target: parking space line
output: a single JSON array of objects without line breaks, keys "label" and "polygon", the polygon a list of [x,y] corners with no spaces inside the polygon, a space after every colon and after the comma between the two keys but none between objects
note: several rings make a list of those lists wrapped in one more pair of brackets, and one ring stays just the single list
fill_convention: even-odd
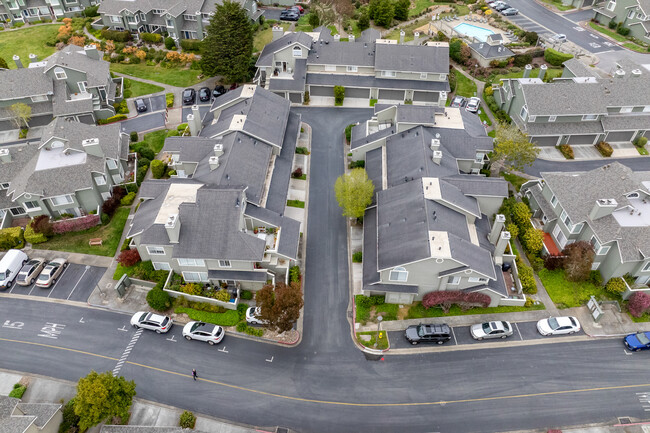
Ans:
[{"label": "parking space line", "polygon": [[28,295],[31,295],[32,293],[32,292],[36,286],[35,282],[33,285],[32,283],[32,287],[29,292]]},{"label": "parking space line", "polygon": [[524,340],[522,336],[518,327],[517,323],[514,323],[515,326],[519,335],[521,341],[523,341]]},{"label": "parking space line", "polygon": [[459,345],[458,344],[455,334],[454,329],[455,328],[451,327],[452,335],[454,339],[455,345]]},{"label": "parking space line", "polygon": [[[69,300],[72,295],[79,284],[83,278],[89,268],[87,265],[84,270],[84,271],[75,285],[70,293],[66,299],[67,300]],[[63,275],[63,274],[64,273],[60,274]],[[65,270],[64,271],[65,273]]]},{"label": "parking space line", "polygon": [[47,297],[49,298],[65,273],[67,271],[68,267],[67,265],[61,274],[60,274],[55,283],[55,284],[50,287],[50,292]]}]

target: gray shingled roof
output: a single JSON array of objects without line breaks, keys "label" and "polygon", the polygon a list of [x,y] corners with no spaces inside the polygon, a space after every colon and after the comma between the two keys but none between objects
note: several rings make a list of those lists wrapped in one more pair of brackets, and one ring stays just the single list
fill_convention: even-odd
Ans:
[{"label": "gray shingled roof", "polygon": [[295,155],[295,149],[297,145],[297,138],[300,131],[301,119],[301,115],[290,111],[288,119],[285,135],[280,154],[276,156],[273,168],[272,178],[267,193],[267,197],[265,207],[281,215],[283,214],[286,204],[289,185],[293,164],[293,159]]},{"label": "gray shingled roof", "polygon": [[647,115],[612,115],[605,117],[601,120],[603,127],[605,131],[641,130],[650,130],[650,115],[646,114]]},{"label": "gray shingled roof", "polygon": [[303,32],[292,32],[290,33],[285,33],[285,35],[278,39],[267,44],[263,49],[256,63],[256,67],[273,66],[273,55],[277,52],[288,47],[292,47],[296,44],[303,45],[305,48],[310,49],[312,42],[312,38],[307,34]]},{"label": "gray shingled roof", "polygon": [[36,68],[4,69],[0,70],[0,100],[8,100],[36,95],[45,95],[53,92],[53,82],[44,72],[44,67]]},{"label": "gray shingled roof", "polygon": [[311,73],[307,75],[307,84],[314,85],[341,85],[345,87],[358,87],[365,88],[376,87],[382,89],[401,89],[405,90],[409,89],[427,91],[449,91],[449,85],[448,81],[408,80],[404,79],[379,78],[372,75],[335,74],[319,73]]},{"label": "gray shingled roof", "polygon": [[465,195],[472,196],[485,196],[508,197],[508,183],[500,178],[491,178],[479,176],[470,176],[462,174],[445,177],[445,181],[459,188]]},{"label": "gray shingled roof", "polygon": [[8,396],[0,395],[0,418],[5,418],[11,416],[14,410],[16,405],[20,402],[20,399]]},{"label": "gray shingled roof", "polygon": [[[578,83],[571,80],[559,80],[551,83],[531,84],[522,84],[522,89],[528,110],[529,115],[541,115],[603,114],[607,114],[606,105],[601,91],[601,84],[597,83]],[[576,96],[580,95],[580,103],[576,103]],[[524,79],[519,79],[520,83]]]},{"label": "gray shingled roof", "polygon": [[26,431],[35,421],[36,417],[32,416],[11,416],[13,417],[4,418],[0,419],[0,433],[22,433]]},{"label": "gray shingled roof", "polygon": [[276,77],[266,77],[269,81],[269,90],[274,91],[304,91],[307,73],[306,72],[306,59],[296,59],[292,78]]},{"label": "gray shingled roof", "polygon": [[375,52],[374,44],[359,42],[332,42],[320,40],[314,42],[308,56],[307,61],[308,65],[330,65],[353,66],[374,66],[375,62]]},{"label": "gray shingled roof", "polygon": [[437,47],[422,45],[408,45],[388,44],[376,43],[376,49],[375,70],[402,71],[445,74],[449,74],[449,50],[448,46]]},{"label": "gray shingled roof", "polygon": [[42,429],[52,418],[59,410],[61,408],[61,404],[49,403],[20,403],[16,406],[23,414],[37,417],[33,423],[38,427]]},{"label": "gray shingled roof", "polygon": [[[595,221],[588,217],[597,199],[616,199],[620,209],[629,203],[625,195],[639,189],[648,190],[642,186],[640,178],[629,168],[617,162],[613,162],[604,166],[578,175],[574,173],[541,173],[548,186],[554,193],[563,209],[567,212],[574,224],[585,221],[589,224],[603,244],[612,241],[617,240],[624,261],[641,260],[641,255],[650,256],[650,227],[622,227],[612,215],[600,218]],[[607,185],[605,191],[602,185]]]},{"label": "gray shingled roof", "polygon": [[54,84],[53,111],[53,116],[57,117],[64,116],[87,113],[93,113],[93,101],[92,97],[83,99],[70,100],[70,93],[65,81],[61,80],[62,81],[55,81]]},{"label": "gray shingled roof", "polygon": [[265,269],[262,273],[262,271],[240,271],[234,270],[212,269],[208,269],[208,278],[211,279],[230,280],[245,281],[266,282],[269,277]]},{"label": "gray shingled roof", "polygon": [[57,66],[62,66],[71,68],[85,73],[88,87],[107,86],[111,80],[109,68],[110,63],[102,59],[104,53],[99,50],[99,60],[93,59],[87,56],[83,47],[79,47],[75,45],[68,45],[61,50],[56,52],[46,59],[45,71]]},{"label": "gray shingled roof", "polygon": [[502,45],[491,45],[487,43],[477,42],[479,43],[475,43],[469,44],[470,49],[478,54],[482,57],[489,60],[496,59],[505,58],[513,56],[514,54],[510,49]]},{"label": "gray shingled roof", "polygon": [[374,186],[373,203],[376,203],[376,193],[383,189],[383,176],[382,153],[382,148],[377,148],[365,153],[365,168],[369,178],[373,183]]},{"label": "gray shingled roof", "polygon": [[479,207],[478,202],[475,198],[467,196],[456,186],[441,179],[439,183],[440,184],[441,198],[446,202],[461,209],[466,212],[479,218],[480,218],[481,214]]},{"label": "gray shingled roof", "polygon": [[370,28],[361,32],[361,36],[356,40],[359,42],[374,43],[377,39],[381,39],[381,32],[376,29]]},{"label": "gray shingled roof", "polygon": [[255,218],[281,228],[279,242],[277,250],[279,254],[292,259],[296,259],[300,240],[300,223],[288,217],[282,216],[268,209],[258,207],[253,205],[246,206],[245,215]]},{"label": "gray shingled roof", "polygon": [[556,219],[555,215],[556,215],[553,207],[547,199],[543,196],[542,191],[540,187],[540,183],[537,182],[529,187],[525,188],[522,192],[526,191],[530,191],[532,196],[538,204],[540,208],[546,217],[550,220]]},{"label": "gray shingled roof", "polygon": [[[140,11],[147,13],[154,9],[159,9],[169,11],[174,17],[186,12],[193,15],[196,11],[211,12],[215,10],[215,4],[223,4],[222,0],[211,1],[199,0],[185,0],[174,3],[164,0],[139,0],[136,2],[129,0],[108,0],[100,2],[99,14],[120,15],[122,10],[128,10],[133,13]],[[237,0],[235,1],[243,6],[244,0]]]},{"label": "gray shingled roof", "polygon": [[555,136],[561,134],[596,134],[604,132],[601,121],[585,121],[583,122],[562,122],[540,123],[526,123],[526,131],[530,136],[547,135]]},{"label": "gray shingled roof", "polygon": [[363,233],[363,259],[362,263],[363,283],[364,287],[370,284],[376,283],[380,281],[380,276],[378,270],[377,230],[377,207],[372,207],[367,209],[364,216]]},{"label": "gray shingled roof", "polygon": [[577,59],[573,58],[568,60],[563,63],[564,67],[570,71],[574,76],[579,77],[594,77],[599,78],[599,76],[596,72],[594,68],[587,67],[584,63]]},{"label": "gray shingled roof", "polygon": [[419,289],[417,285],[391,284],[373,284],[362,287],[365,291],[382,292],[389,292],[404,293],[417,294]]}]

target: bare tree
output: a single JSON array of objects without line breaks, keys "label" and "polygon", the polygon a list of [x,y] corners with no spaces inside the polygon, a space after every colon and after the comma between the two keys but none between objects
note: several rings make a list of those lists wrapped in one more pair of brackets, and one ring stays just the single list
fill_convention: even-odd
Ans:
[{"label": "bare tree", "polygon": [[9,107],[12,117],[12,121],[18,129],[28,128],[29,126],[28,122],[31,118],[32,111],[31,107],[23,103],[15,103]]}]

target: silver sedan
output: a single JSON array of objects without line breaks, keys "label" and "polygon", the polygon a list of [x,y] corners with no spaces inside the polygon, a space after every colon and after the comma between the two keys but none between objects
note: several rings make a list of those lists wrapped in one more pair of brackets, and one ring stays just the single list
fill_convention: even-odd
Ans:
[{"label": "silver sedan", "polygon": [[494,321],[490,322],[487,322],[471,326],[470,331],[472,337],[477,340],[501,338],[504,339],[513,334],[513,329],[511,324],[506,321]]}]

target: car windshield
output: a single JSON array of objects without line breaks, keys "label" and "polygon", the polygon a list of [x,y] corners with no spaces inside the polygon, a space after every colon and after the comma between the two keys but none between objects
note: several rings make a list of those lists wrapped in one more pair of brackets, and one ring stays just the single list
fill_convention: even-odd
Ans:
[{"label": "car windshield", "polygon": [[191,95],[191,91],[189,90],[185,90],[183,94],[183,96],[188,97]]},{"label": "car windshield", "polygon": [[200,322],[196,322],[191,328],[191,332],[193,332],[195,331],[203,325],[204,324]]},{"label": "car windshield", "polygon": [[640,343],[644,345],[648,345],[650,343],[650,339],[647,337],[645,333],[641,332],[636,334],[636,338],[638,339]]},{"label": "car windshield", "polygon": [[558,329],[560,326],[556,318],[553,317],[548,319],[548,323],[550,328],[554,330]]},{"label": "car windshield", "polygon": [[423,326],[418,326],[417,328],[417,332],[418,336],[423,337],[425,335],[425,331]]},{"label": "car windshield", "polygon": [[164,327],[166,326],[169,320],[166,316],[165,319],[162,321],[161,326]]},{"label": "car windshield", "polygon": [[20,271],[20,274],[24,274],[24,275],[28,274],[32,272],[33,266],[31,265],[26,265],[22,267]]},{"label": "car windshield", "polygon": [[486,334],[491,332],[491,328],[490,323],[486,323],[488,322],[484,323],[483,322],[482,328],[483,330]]},{"label": "car windshield", "polygon": [[45,281],[49,279],[50,273],[46,271],[45,271],[39,275],[38,280],[41,281]]},{"label": "car windshield", "polygon": [[0,272],[0,280],[4,280],[6,278],[5,276],[5,272]]}]

